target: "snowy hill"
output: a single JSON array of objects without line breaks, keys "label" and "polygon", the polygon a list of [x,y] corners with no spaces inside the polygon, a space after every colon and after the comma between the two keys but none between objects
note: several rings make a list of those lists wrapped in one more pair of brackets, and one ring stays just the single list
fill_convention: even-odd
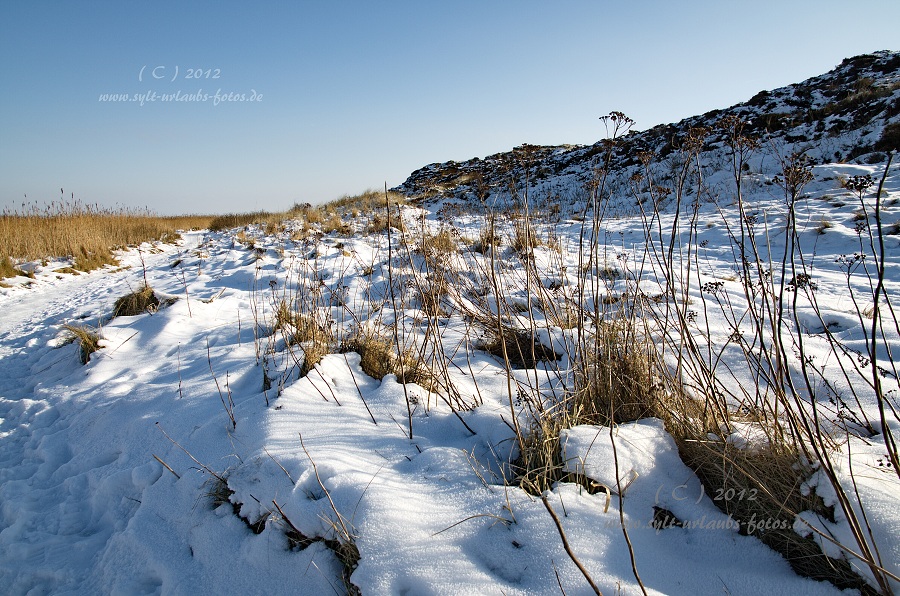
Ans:
[{"label": "snowy hill", "polygon": [[[703,160],[712,163],[723,160],[724,131],[717,130],[717,124],[727,116],[737,117],[748,123],[745,132],[760,139],[764,149],[749,166],[758,173],[771,173],[778,165],[776,153],[783,155],[801,151],[817,163],[848,161],[852,163],[884,163],[887,151],[900,149],[900,52],[883,51],[847,59],[829,73],[772,91],[762,91],[746,102],[721,110],[716,110],[675,123],[628,134],[618,144],[608,168],[618,180],[625,181],[642,169],[638,155],[642,152],[652,153],[654,161],[669,160],[693,128],[706,128]],[[412,198],[456,197],[478,202],[483,198],[490,203],[509,201],[511,183],[523,194],[527,165],[529,194],[533,199],[559,201],[581,196],[585,186],[596,176],[596,168],[603,167],[604,144],[602,140],[590,146],[524,146],[512,151],[466,161],[431,164],[413,172],[405,182],[394,189]]]}]

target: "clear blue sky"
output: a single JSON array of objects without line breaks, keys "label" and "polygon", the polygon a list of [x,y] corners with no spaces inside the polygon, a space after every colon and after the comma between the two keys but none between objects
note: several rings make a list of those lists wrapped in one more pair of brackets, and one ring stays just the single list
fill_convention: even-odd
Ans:
[{"label": "clear blue sky", "polygon": [[[641,129],[744,101],[760,90],[778,87],[826,72],[846,57],[882,49],[900,49],[900,1],[702,1],[380,2],[57,2],[4,0],[0,5],[0,207],[59,199],[61,187],[82,201],[151,208],[162,214],[284,209],[295,202],[319,202],[403,181],[412,170],[432,162],[480,157],[522,144],[593,143],[604,135],[598,117],[612,110],[624,110]],[[145,94],[157,92],[157,101],[116,103],[100,101],[102,94]],[[162,94],[210,94],[206,102],[164,102]],[[218,90],[262,100],[213,104]]]}]

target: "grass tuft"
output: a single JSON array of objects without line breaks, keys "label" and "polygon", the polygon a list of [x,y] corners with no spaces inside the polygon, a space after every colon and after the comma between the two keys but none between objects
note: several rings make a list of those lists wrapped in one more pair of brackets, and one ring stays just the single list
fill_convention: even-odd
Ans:
[{"label": "grass tuft", "polygon": [[134,316],[142,314],[146,312],[153,312],[160,306],[160,300],[155,294],[153,289],[148,286],[144,286],[139,290],[117,299],[114,305],[113,312],[113,317],[124,316]]},{"label": "grass tuft", "polygon": [[90,360],[92,354],[101,348],[100,343],[100,336],[98,332],[86,326],[72,325],[66,324],[63,328],[70,333],[69,342],[78,342],[80,347],[79,356],[81,364],[87,364]]},{"label": "grass tuft", "polygon": [[472,244],[472,250],[477,253],[484,254],[491,250],[495,250],[502,245],[502,236],[493,231],[490,227],[486,227],[480,231],[479,238]]},{"label": "grass tuft", "polygon": [[107,265],[117,265],[118,261],[114,257],[109,249],[104,247],[98,247],[93,250],[89,250],[84,244],[80,244],[74,259],[74,269],[81,271],[86,272],[101,268]]},{"label": "grass tuft", "polygon": [[625,423],[660,414],[662,409],[653,389],[657,383],[654,371],[655,345],[646,337],[636,332],[634,323],[626,319],[601,323],[594,337],[588,340],[588,349],[579,355],[579,361],[575,368],[574,385],[571,396],[571,410],[578,423],[599,424],[604,425]]},{"label": "grass tuft", "polygon": [[494,332],[493,337],[481,345],[481,349],[503,360],[503,349],[505,344],[507,357],[512,367],[518,369],[533,369],[540,362],[554,362],[560,359],[560,355],[556,354],[553,350],[543,345],[534,335],[527,331],[514,329],[506,327],[501,335]]},{"label": "grass tuft", "polygon": [[398,357],[393,343],[386,337],[374,331],[362,331],[344,341],[341,347],[341,352],[357,352],[361,358],[360,366],[367,375],[380,380],[387,374],[395,374],[399,382],[405,379],[406,383],[415,383],[430,391],[435,391],[438,386],[437,380],[433,372],[424,364],[413,350],[407,350]]},{"label": "grass tuft", "polygon": [[34,279],[34,272],[26,271],[16,267],[8,256],[0,257],[0,279],[18,276],[22,276]]}]

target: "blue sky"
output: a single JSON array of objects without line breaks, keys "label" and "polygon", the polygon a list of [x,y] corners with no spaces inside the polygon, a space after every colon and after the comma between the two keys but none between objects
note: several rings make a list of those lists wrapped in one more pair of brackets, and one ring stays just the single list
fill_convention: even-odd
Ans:
[{"label": "blue sky", "polygon": [[[295,202],[320,202],[403,181],[410,172],[428,163],[482,157],[525,142],[541,144],[593,143],[604,135],[598,117],[614,109],[626,112],[641,129],[747,100],[758,91],[778,87],[826,72],[846,57],[882,49],[900,50],[900,1],[656,2],[629,2],[323,2],[2,2],[0,17],[0,208],[58,200],[60,187],[84,202],[150,208],[162,214],[284,209]],[[103,94],[153,94],[157,101],[101,102]],[[162,101],[163,94],[208,95],[207,101]],[[244,95],[245,101],[215,101],[215,93]]]}]

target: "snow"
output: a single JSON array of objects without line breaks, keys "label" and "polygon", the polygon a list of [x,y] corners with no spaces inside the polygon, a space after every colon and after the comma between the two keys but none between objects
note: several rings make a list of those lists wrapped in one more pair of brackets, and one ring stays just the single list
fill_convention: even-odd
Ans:
[{"label": "snow", "polygon": [[[443,320],[441,342],[452,354],[452,379],[464,408],[454,414],[442,398],[415,384],[401,385],[393,373],[377,381],[362,371],[358,353],[328,354],[302,379],[284,333],[273,328],[277,300],[311,299],[344,334],[358,326],[398,326],[405,343],[422,336],[422,319],[410,297],[398,314],[391,308],[384,236],[290,240],[251,228],[258,250],[237,244],[232,233],[188,232],[178,245],[144,246],[145,273],[135,250],[120,254],[122,267],[72,277],[32,263],[36,278],[0,290],[0,579],[6,593],[343,593],[342,565],[330,545],[347,529],[361,556],[349,579],[365,594],[475,594],[592,593],[567,553],[541,499],[503,482],[515,453],[506,370],[496,358],[465,346],[470,325],[458,313]],[[559,483],[544,495],[562,523],[572,549],[604,594],[639,593],[622,524],[627,528],[640,578],[649,594],[827,594],[837,588],[796,575],[785,560],[719,510],[694,473],[681,461],[674,441],[658,419],[645,419],[612,428],[582,425],[563,431],[560,444],[567,469],[606,487],[593,495],[576,483]],[[819,165],[804,215],[809,223],[801,239],[813,257],[818,302],[828,330],[850,346],[864,346],[865,332],[845,289],[864,282],[841,271],[837,258],[860,250],[853,220],[853,197],[836,187],[834,177],[879,172],[876,166]],[[841,448],[842,481],[851,492],[851,465],[885,566],[900,572],[900,513],[896,473],[878,465],[886,450],[878,437],[848,438]],[[660,291],[658,280],[636,266],[644,238],[640,221],[624,216],[605,222],[608,260],[626,274],[606,286],[614,294],[639,279],[647,295]],[[721,215],[709,205],[701,214],[702,282],[719,280],[735,305],[743,301]],[[152,313],[109,319],[115,299],[139,287],[145,275],[157,293],[178,299]],[[100,327],[102,348],[83,367],[60,326],[74,321]],[[825,330],[809,304],[799,303],[798,319],[811,354],[828,359]],[[808,535],[810,525],[846,544],[854,544],[839,514],[833,523],[806,512],[783,522]],[[887,294],[893,298],[900,287],[900,240],[886,238]],[[522,310],[529,308],[522,271],[501,262],[502,282]],[[755,190],[760,212],[774,229],[784,216],[776,196],[761,184]],[[559,354],[571,353],[572,334],[548,323],[538,339]],[[545,286],[571,290],[565,274],[553,275],[553,251],[539,249],[534,259],[547,274]],[[764,439],[750,423],[728,429],[730,443],[750,449]],[[512,370],[513,381],[553,386],[545,364],[534,370]],[[564,248],[576,249],[581,223],[565,221],[556,228]],[[479,300],[496,313],[497,299],[456,287],[462,305]],[[681,527],[653,527],[655,506],[681,519]],[[476,237],[482,221],[473,215],[454,222],[463,234]],[[828,483],[819,472],[804,484],[828,501]],[[412,281],[408,255],[400,254],[393,275]],[[889,329],[882,358],[895,357],[900,341]],[[728,336],[728,321],[710,320],[709,337]],[[288,541],[291,528],[314,540],[303,549]],[[214,501],[219,476],[227,481],[226,502]],[[814,230],[824,216],[834,223],[823,235]],[[873,421],[877,410],[870,400],[861,407]],[[890,176],[888,188],[896,197],[900,176]],[[835,208],[823,196],[841,197],[847,206]],[[840,554],[829,542],[813,535],[830,554]],[[578,261],[569,252],[565,265],[573,271]],[[410,439],[406,399],[412,404]],[[887,217],[897,217],[896,206],[885,208]],[[250,528],[266,519],[260,534]]]}]

